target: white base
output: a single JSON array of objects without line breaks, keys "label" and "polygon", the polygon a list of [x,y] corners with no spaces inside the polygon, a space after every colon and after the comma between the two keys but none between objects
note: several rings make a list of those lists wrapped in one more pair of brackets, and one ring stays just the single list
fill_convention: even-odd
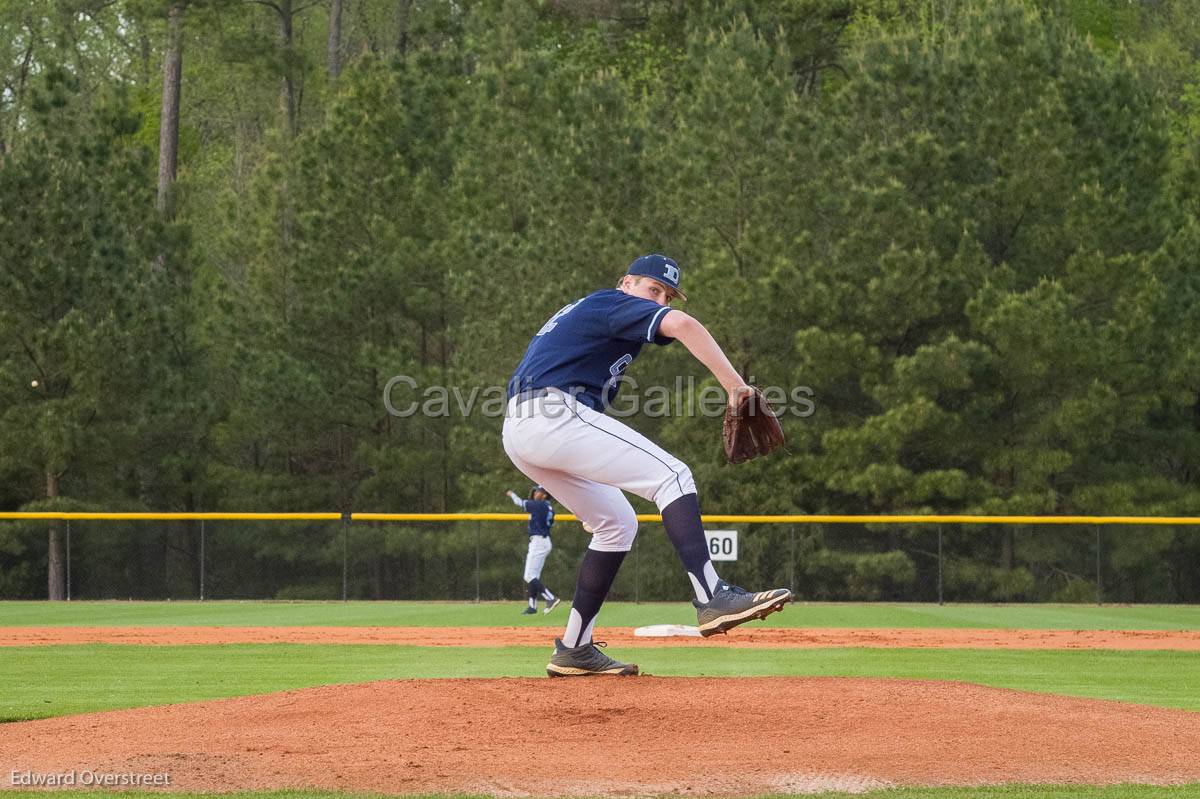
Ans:
[{"label": "white base", "polygon": [[636,628],[634,632],[635,636],[648,637],[670,637],[677,636],[702,637],[698,627],[685,625],[673,624],[660,624]]}]

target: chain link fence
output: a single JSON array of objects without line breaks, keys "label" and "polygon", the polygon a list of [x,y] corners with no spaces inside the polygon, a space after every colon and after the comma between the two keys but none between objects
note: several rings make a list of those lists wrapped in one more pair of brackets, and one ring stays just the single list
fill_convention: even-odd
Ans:
[{"label": "chain link fence", "polygon": [[[473,519],[441,518],[419,521],[349,520],[327,513],[323,519],[239,519],[221,518],[63,519],[56,521],[64,549],[67,595],[69,599],[488,600],[516,600],[526,595],[522,575],[527,539],[521,517]],[[721,577],[754,590],[783,586],[793,588],[799,600],[953,602],[989,601],[1132,602],[1195,602],[1200,600],[1200,570],[1193,568],[1200,553],[1200,519],[1176,524],[915,523],[910,521],[728,521],[720,517],[705,527],[738,531],[738,560],[717,562]],[[659,522],[645,521],[609,596],[620,601],[686,601],[692,588]],[[0,598],[45,598],[48,556],[46,519],[0,520]],[[558,594],[571,595],[579,562],[590,538],[575,521],[559,521],[541,580]]]}]

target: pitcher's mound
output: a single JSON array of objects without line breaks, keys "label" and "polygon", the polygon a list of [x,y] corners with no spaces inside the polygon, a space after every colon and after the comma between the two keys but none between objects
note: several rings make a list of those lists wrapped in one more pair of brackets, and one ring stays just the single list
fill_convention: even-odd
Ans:
[{"label": "pitcher's mound", "polygon": [[481,793],[504,796],[811,793],[829,790],[858,791],[894,785],[974,785],[1004,783],[1176,783],[1200,780],[1200,713],[1113,702],[1070,698],[944,682],[824,678],[639,678],[413,680],[313,688],[266,695],[0,725],[0,750],[7,756],[1,786],[18,773],[169,774],[172,790],[218,791],[304,787],[395,793]]}]

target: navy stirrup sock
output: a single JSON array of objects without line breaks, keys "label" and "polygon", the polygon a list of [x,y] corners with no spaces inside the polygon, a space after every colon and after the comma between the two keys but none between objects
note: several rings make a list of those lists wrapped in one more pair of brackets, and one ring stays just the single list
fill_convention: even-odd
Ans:
[{"label": "navy stirrup sock", "polygon": [[704,534],[697,494],[689,493],[678,498],[660,511],[667,535],[683,564],[693,585],[697,601],[703,603],[710,600],[719,579],[711,562],[706,538]]},{"label": "navy stirrup sock", "polygon": [[580,568],[570,616],[562,643],[569,648],[590,642],[595,618],[608,594],[627,552],[604,552],[588,548],[585,552]]}]

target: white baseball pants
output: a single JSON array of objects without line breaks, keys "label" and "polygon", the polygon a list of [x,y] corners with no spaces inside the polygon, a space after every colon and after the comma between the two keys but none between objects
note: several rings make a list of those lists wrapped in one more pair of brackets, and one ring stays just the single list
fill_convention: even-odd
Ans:
[{"label": "white baseball pants", "polygon": [[539,578],[548,555],[553,548],[550,536],[536,535],[530,535],[524,570],[524,581],[527,583]]},{"label": "white baseball pants", "polygon": [[691,471],[685,464],[633,429],[578,402],[552,388],[547,396],[518,402],[515,396],[509,403],[503,429],[503,445],[513,464],[529,478],[545,487],[560,503],[574,513],[593,537],[589,548],[601,551],[630,551],[637,532],[636,513],[621,491],[628,491],[655,503],[660,510],[682,496],[696,491]]}]

